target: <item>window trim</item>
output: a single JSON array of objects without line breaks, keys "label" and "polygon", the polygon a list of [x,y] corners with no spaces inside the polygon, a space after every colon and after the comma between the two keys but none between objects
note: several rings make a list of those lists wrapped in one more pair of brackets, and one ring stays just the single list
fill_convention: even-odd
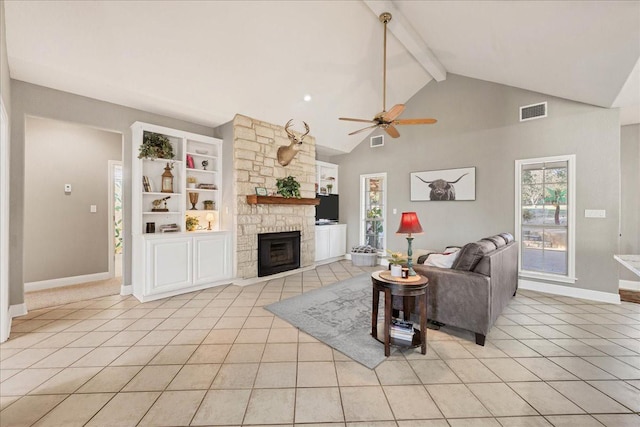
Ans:
[{"label": "window trim", "polygon": [[[518,273],[519,277],[545,280],[566,283],[575,283],[577,279],[575,276],[575,253],[576,249],[575,242],[576,216],[576,154],[515,160],[515,238],[518,243]],[[549,273],[535,272],[522,269],[522,242],[521,237],[522,221],[521,185],[522,171],[522,165],[557,162],[566,160],[568,169],[568,201],[567,199],[568,209],[567,215],[568,223],[567,230],[568,234],[567,239],[568,246],[567,255],[567,275]]]},{"label": "window trim", "polygon": [[380,177],[384,180],[383,186],[382,203],[385,210],[383,212],[383,234],[384,248],[380,249],[381,253],[386,253],[387,241],[387,172],[380,172],[382,173],[360,174],[360,199],[359,220],[360,224],[359,229],[359,237],[360,245],[364,245],[366,240],[365,237],[366,232],[365,227],[366,227],[365,196],[364,186],[365,186],[366,179]]}]

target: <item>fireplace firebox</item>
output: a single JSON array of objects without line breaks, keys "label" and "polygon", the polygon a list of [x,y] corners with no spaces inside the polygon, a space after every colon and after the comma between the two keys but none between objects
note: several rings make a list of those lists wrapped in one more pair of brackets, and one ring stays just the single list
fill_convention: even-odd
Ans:
[{"label": "fireplace firebox", "polygon": [[299,268],[300,266],[300,231],[295,231],[291,232],[267,233],[258,234],[258,277],[266,276]]}]

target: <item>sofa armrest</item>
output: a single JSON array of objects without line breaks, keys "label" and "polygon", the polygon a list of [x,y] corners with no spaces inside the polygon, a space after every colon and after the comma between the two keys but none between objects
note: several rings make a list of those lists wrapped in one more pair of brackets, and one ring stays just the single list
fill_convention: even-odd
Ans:
[{"label": "sofa armrest", "polygon": [[429,278],[429,297],[428,318],[449,325],[469,330],[484,335],[488,333],[490,326],[490,300],[491,296],[490,277],[473,272],[420,265],[414,267],[415,271]]}]

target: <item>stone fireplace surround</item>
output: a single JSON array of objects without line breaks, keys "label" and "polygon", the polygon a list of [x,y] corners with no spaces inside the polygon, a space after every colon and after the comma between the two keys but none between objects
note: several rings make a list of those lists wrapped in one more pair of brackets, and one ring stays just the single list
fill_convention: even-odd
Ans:
[{"label": "stone fireplace surround", "polygon": [[[310,135],[306,136],[297,155],[288,166],[284,167],[277,163],[277,151],[280,146],[290,144],[283,126],[275,125],[237,114],[233,122],[233,144],[234,190],[236,199],[237,223],[236,253],[238,278],[247,279],[258,277],[258,234],[279,232],[300,231],[300,268],[313,265],[315,257],[315,207],[307,205],[251,205],[247,203],[246,196],[255,193],[255,187],[264,187],[271,193],[277,192],[276,179],[292,175],[301,183],[300,192],[303,198],[315,198],[315,138]],[[294,123],[294,128],[301,127],[301,123]]]}]

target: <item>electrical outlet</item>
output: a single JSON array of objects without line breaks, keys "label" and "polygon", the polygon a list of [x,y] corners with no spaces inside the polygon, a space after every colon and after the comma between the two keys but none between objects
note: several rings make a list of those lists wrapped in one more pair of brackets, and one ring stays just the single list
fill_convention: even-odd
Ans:
[{"label": "electrical outlet", "polygon": [[90,205],[90,212],[92,213],[96,213],[97,211],[97,205]]},{"label": "electrical outlet", "polygon": [[71,184],[65,184],[64,187],[64,192],[67,193],[71,193],[72,189],[72,188]]},{"label": "electrical outlet", "polygon": [[606,210],[585,209],[585,218],[606,218]]}]

